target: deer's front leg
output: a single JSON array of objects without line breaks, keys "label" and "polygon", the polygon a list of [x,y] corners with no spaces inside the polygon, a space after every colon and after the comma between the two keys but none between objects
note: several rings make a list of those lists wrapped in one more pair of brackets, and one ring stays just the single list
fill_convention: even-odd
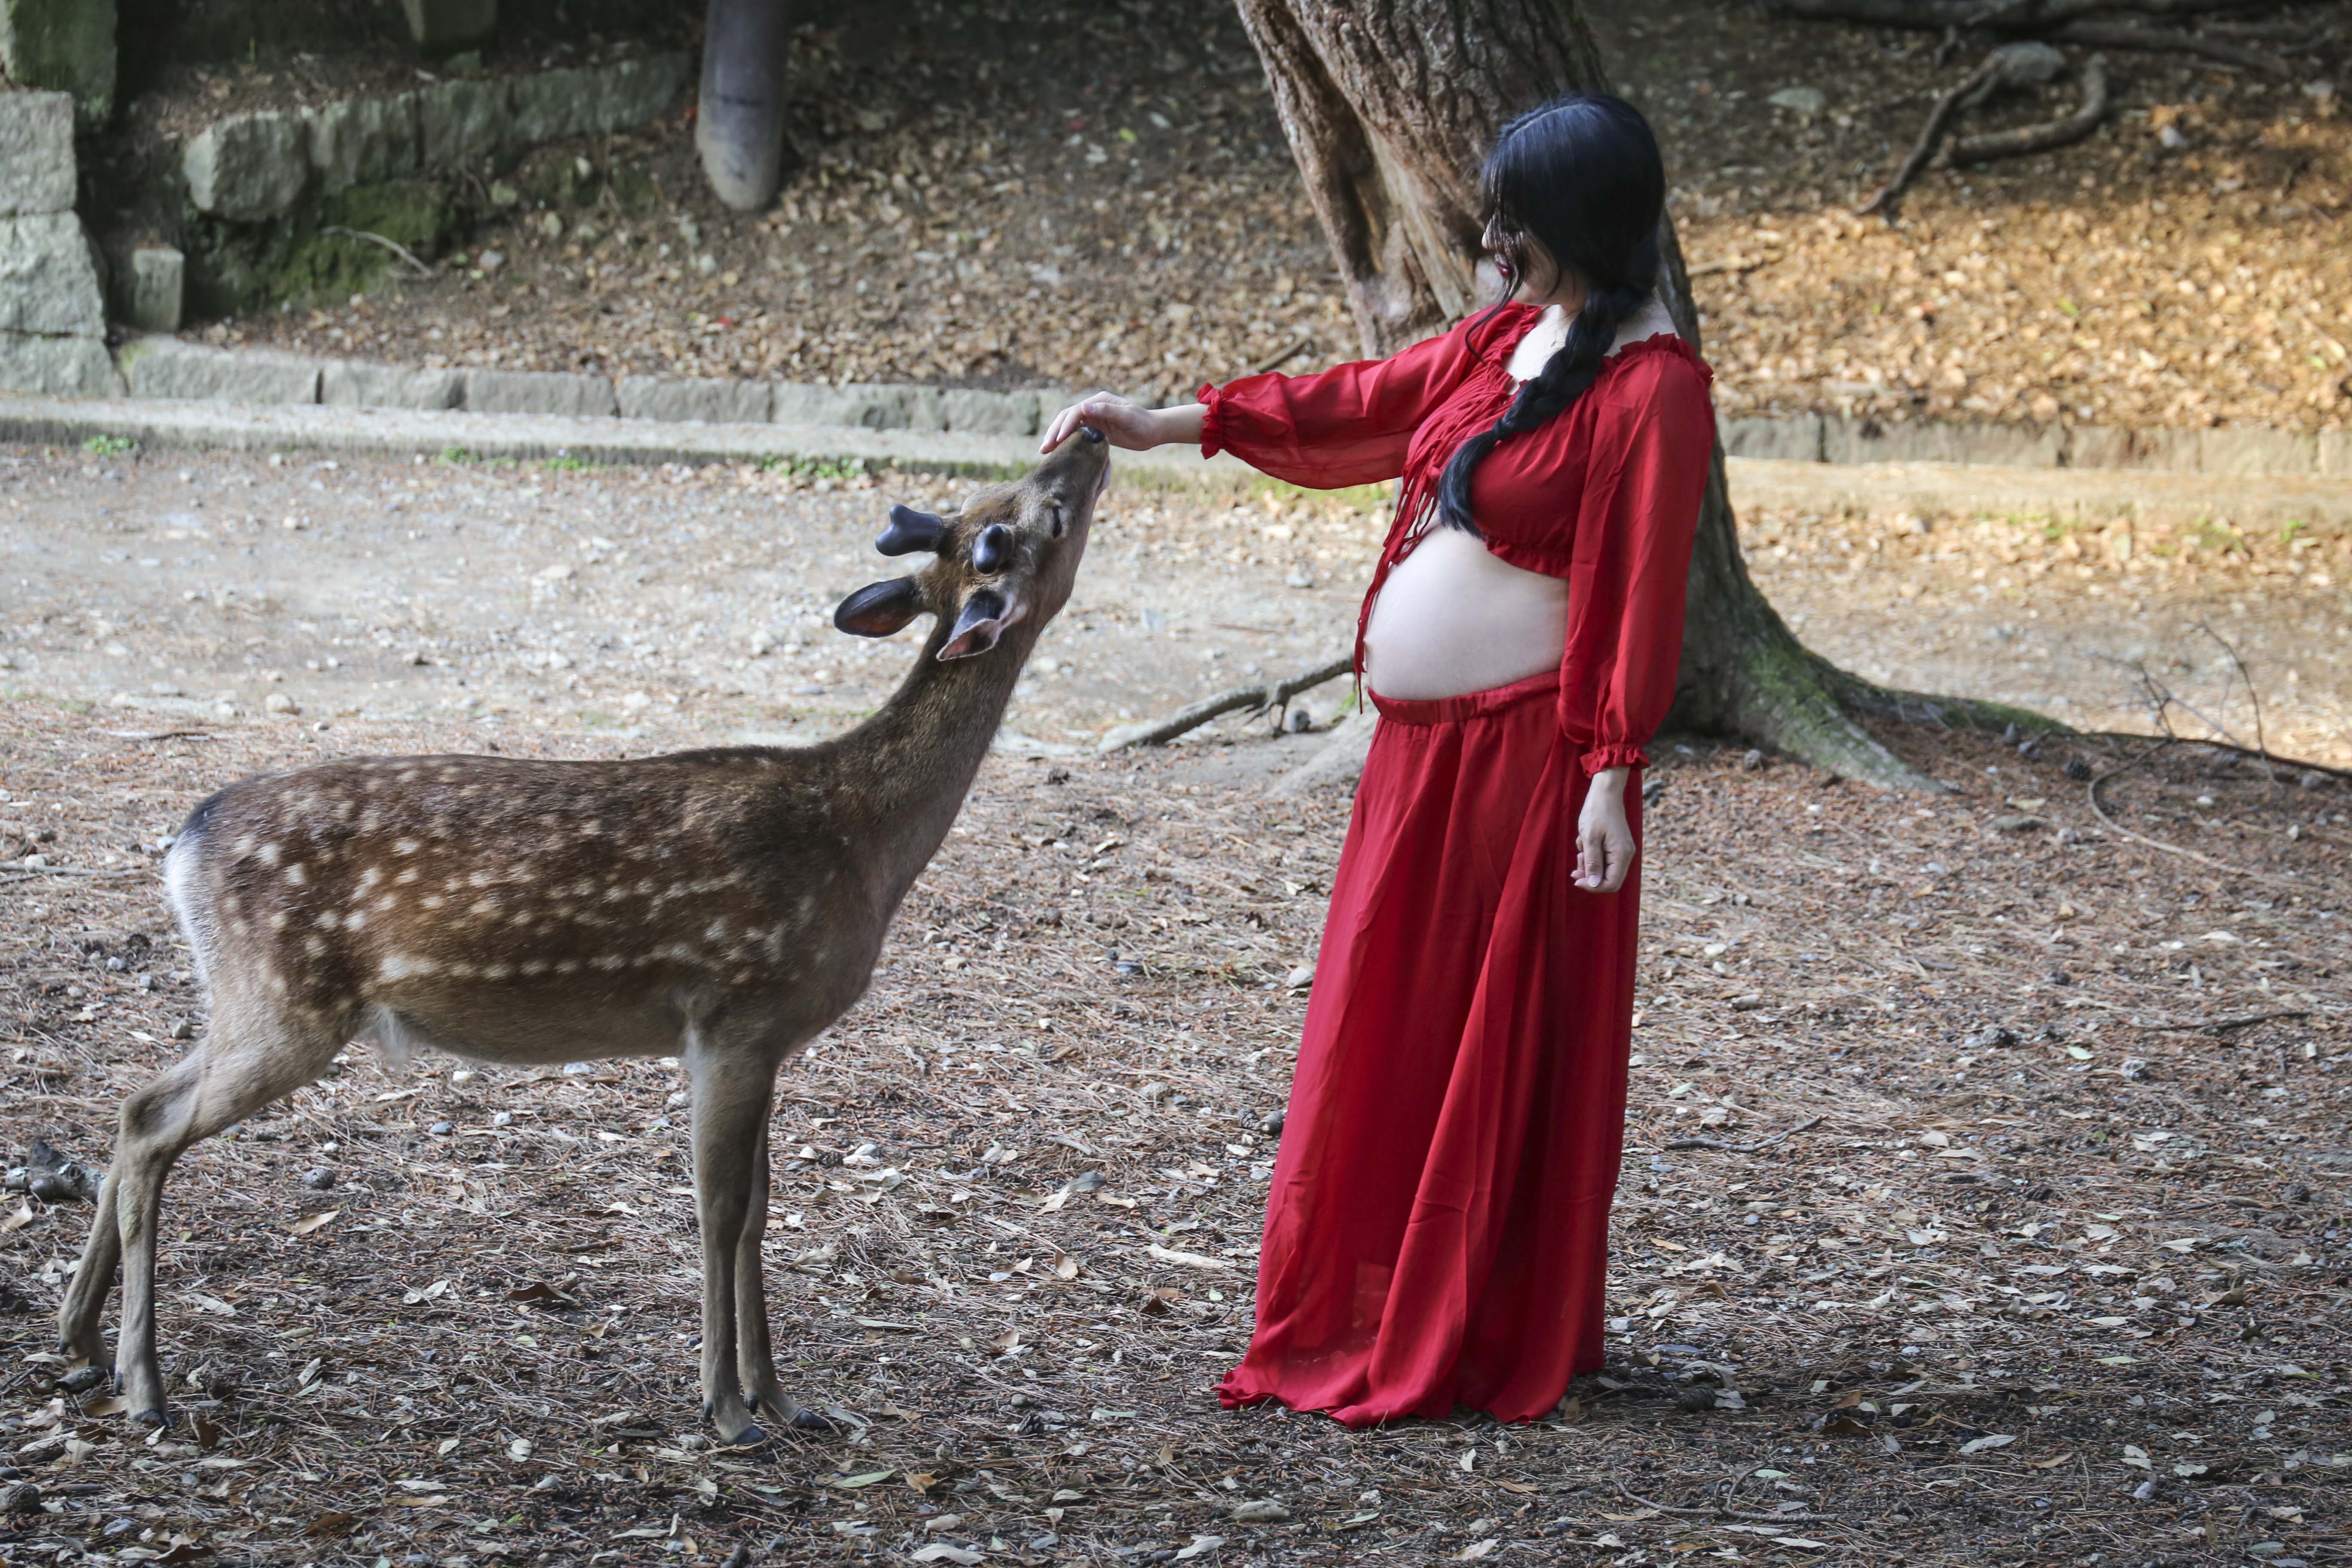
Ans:
[{"label": "deer's front leg", "polygon": [[735,1263],[739,1373],[741,1386],[753,1408],[787,1427],[808,1432],[831,1432],[835,1425],[822,1415],[801,1406],[782,1389],[774,1367],[764,1292],[762,1249],[771,1182],[768,1116],[763,1114],[758,1144],[750,1170],[749,1200]]},{"label": "deer's front leg", "polygon": [[102,1331],[103,1310],[121,1261],[121,1233],[116,1210],[121,1180],[110,1169],[101,1186],[91,1229],[76,1272],[65,1294],[60,1311],[59,1347],[66,1353],[102,1368],[109,1364]]},{"label": "deer's front leg", "polygon": [[770,1106],[775,1066],[773,1055],[744,1046],[730,1048],[721,1040],[697,1040],[689,1047],[688,1062],[693,1077],[696,1187],[704,1269],[700,1377],[705,1414],[730,1445],[757,1444],[766,1437],[752,1419],[739,1374],[738,1260],[751,1204],[751,1170]]}]

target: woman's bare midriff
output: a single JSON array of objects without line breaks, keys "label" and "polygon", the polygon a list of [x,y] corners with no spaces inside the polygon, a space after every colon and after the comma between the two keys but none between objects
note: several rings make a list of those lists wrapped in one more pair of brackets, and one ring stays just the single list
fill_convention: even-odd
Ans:
[{"label": "woman's bare midriff", "polygon": [[[1490,553],[1479,539],[1455,529],[1434,524],[1391,572],[1372,608],[1365,636],[1365,680],[1374,692],[1401,700],[1441,700],[1499,687],[1555,668],[1564,657],[1569,589],[1566,581],[1511,565]],[[1564,323],[1549,311],[1515,351],[1509,371],[1521,381],[1536,374],[1560,340]],[[1654,299],[1620,331],[1610,352],[1674,328],[1661,303]]]}]

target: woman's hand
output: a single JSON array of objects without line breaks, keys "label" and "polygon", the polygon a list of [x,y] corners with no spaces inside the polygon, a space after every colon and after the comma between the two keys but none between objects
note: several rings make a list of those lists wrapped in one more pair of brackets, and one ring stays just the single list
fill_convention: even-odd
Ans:
[{"label": "woman's hand", "polygon": [[1124,397],[1100,391],[1060,411],[1046,426],[1040,450],[1049,453],[1084,425],[1097,430],[1115,446],[1132,450],[1147,450],[1160,445],[1199,440],[1204,410],[1197,404],[1155,410],[1146,409]]},{"label": "woman's hand", "polygon": [[1601,771],[1592,776],[1580,817],[1575,885],[1588,892],[1615,892],[1623,887],[1635,859],[1636,848],[1626,814],[1623,795],[1631,770],[1619,767]]}]

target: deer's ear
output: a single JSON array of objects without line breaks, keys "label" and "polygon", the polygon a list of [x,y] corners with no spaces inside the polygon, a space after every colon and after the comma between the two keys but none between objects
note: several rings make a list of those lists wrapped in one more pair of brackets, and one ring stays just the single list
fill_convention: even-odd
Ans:
[{"label": "deer's ear", "polygon": [[971,595],[959,614],[947,641],[936,656],[943,661],[987,652],[995,646],[1005,626],[1006,603],[1003,595],[992,589],[982,589]]},{"label": "deer's ear", "polygon": [[866,637],[888,637],[904,628],[922,609],[915,579],[901,577],[871,584],[852,593],[837,607],[833,620],[839,630]]}]

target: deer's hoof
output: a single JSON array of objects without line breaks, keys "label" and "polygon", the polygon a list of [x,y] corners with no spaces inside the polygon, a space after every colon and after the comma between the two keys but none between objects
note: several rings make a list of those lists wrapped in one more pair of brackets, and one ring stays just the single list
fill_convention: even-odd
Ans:
[{"label": "deer's hoof", "polygon": [[836,1424],[829,1418],[814,1410],[803,1407],[796,1410],[789,1420],[789,1426],[795,1430],[815,1434],[831,1435],[839,1431]]},{"label": "deer's hoof", "polygon": [[765,1430],[756,1423],[750,1423],[731,1436],[722,1436],[722,1446],[735,1450],[754,1449],[766,1445],[770,1439]]},{"label": "deer's hoof", "polygon": [[160,1429],[168,1427],[170,1424],[169,1414],[163,1408],[159,1406],[140,1411],[132,1418],[135,1425]]}]

